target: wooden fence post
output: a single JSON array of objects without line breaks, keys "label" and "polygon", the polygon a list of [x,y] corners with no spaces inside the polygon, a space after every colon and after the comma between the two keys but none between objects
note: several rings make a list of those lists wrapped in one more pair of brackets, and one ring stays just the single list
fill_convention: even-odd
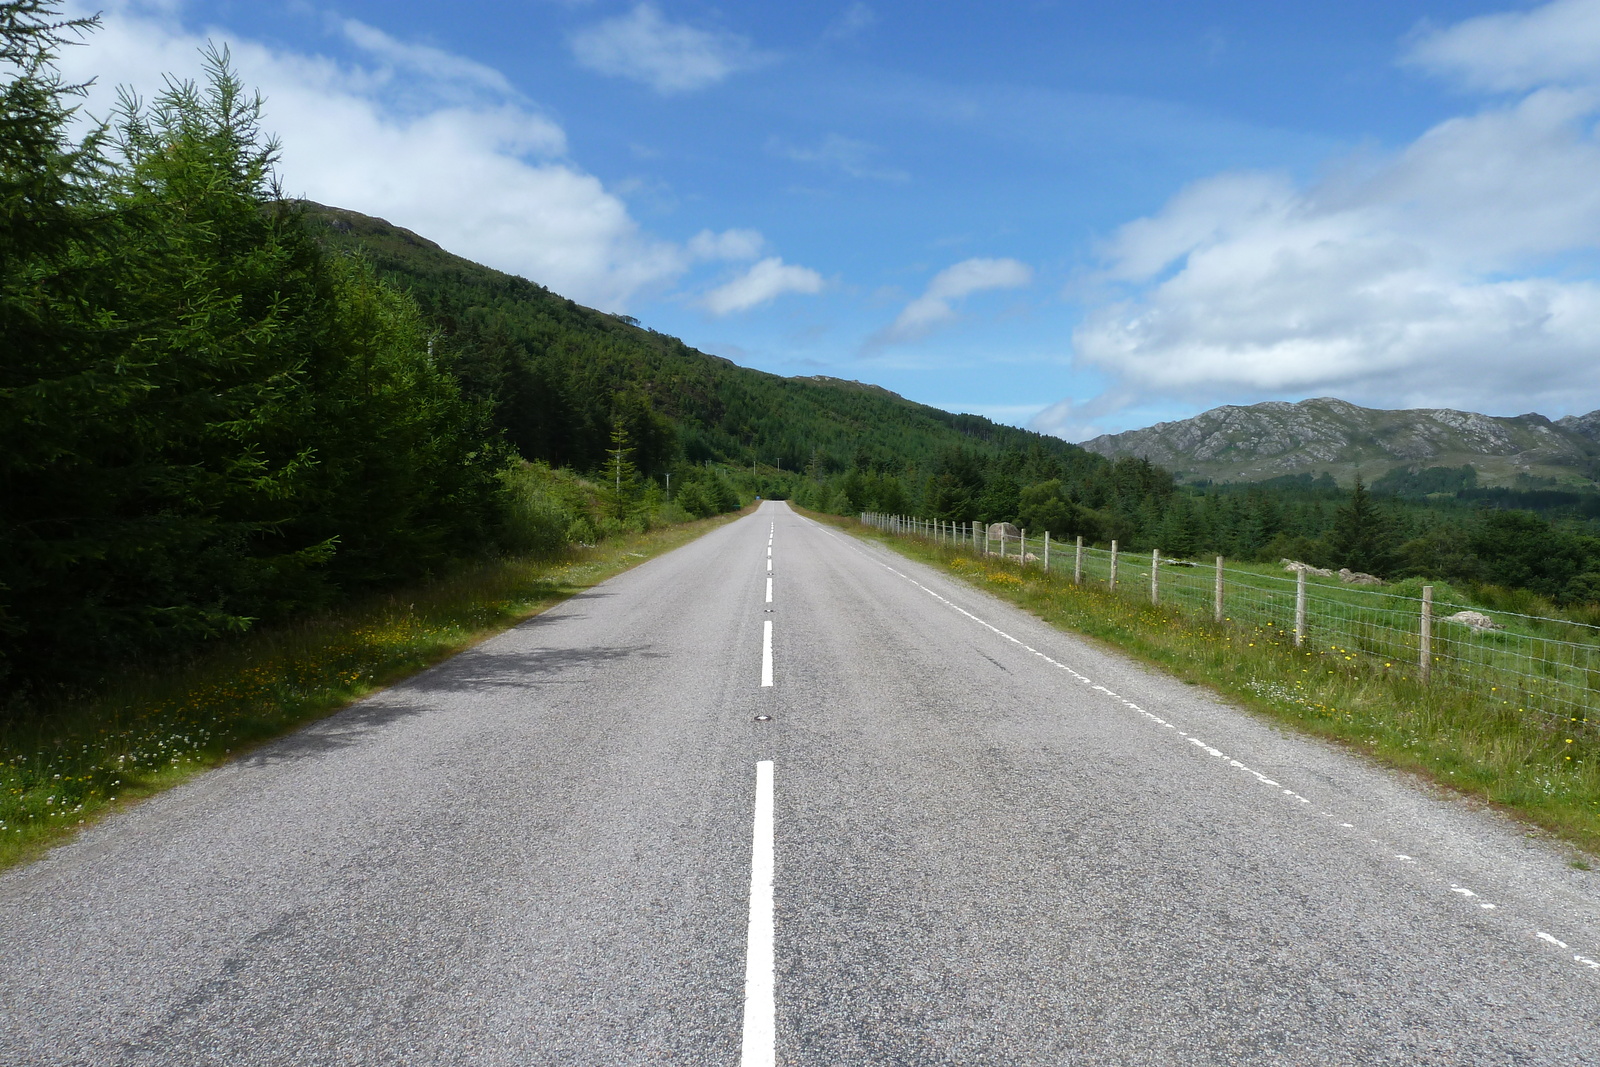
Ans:
[{"label": "wooden fence post", "polygon": [[1214,606],[1214,621],[1220,624],[1224,621],[1224,557],[1219,554],[1216,558],[1215,573]]},{"label": "wooden fence post", "polygon": [[1160,561],[1159,549],[1152,550],[1150,584],[1151,605],[1159,605],[1159,589],[1158,572]]},{"label": "wooden fence post", "polygon": [[1079,534],[1076,538],[1073,580],[1075,585],[1081,585],[1082,581],[1082,571],[1083,537]]},{"label": "wooden fence post", "polygon": [[1427,585],[1422,588],[1422,598],[1420,622],[1419,678],[1425,684],[1431,680],[1431,648],[1433,604],[1433,586]]},{"label": "wooden fence post", "polygon": [[1302,647],[1306,634],[1306,571],[1303,565],[1297,572],[1294,641],[1295,647]]},{"label": "wooden fence post", "polygon": [[1110,569],[1108,583],[1108,589],[1115,592],[1117,576],[1118,556],[1118,542],[1114,538],[1111,543]]},{"label": "wooden fence post", "polygon": [[1043,570],[1047,575],[1050,570],[1050,558],[1051,536],[1049,531],[1047,530],[1044,536],[1043,549]]}]

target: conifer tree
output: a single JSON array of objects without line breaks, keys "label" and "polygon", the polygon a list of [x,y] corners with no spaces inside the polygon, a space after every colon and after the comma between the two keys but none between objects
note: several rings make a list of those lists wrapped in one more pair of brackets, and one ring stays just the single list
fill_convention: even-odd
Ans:
[{"label": "conifer tree", "polygon": [[94,474],[99,457],[120,446],[118,426],[97,416],[126,403],[140,392],[114,351],[115,322],[101,310],[118,280],[98,252],[115,242],[118,221],[105,210],[101,129],[74,143],[67,131],[85,87],[66,83],[53,66],[58,49],[95,25],[95,19],[60,19],[57,5],[43,0],[5,0],[0,3],[0,227],[0,525],[0,680],[47,649],[53,638],[50,623],[72,601],[56,583],[74,567],[103,551],[105,533],[94,524],[115,486]]},{"label": "conifer tree", "polygon": [[1348,503],[1338,507],[1329,538],[1329,544],[1336,561],[1342,566],[1352,570],[1381,576],[1392,570],[1394,557],[1393,519],[1372,499],[1358,472]]},{"label": "conifer tree", "polygon": [[632,460],[633,449],[630,442],[626,424],[620,416],[613,420],[610,435],[610,447],[607,452],[606,476],[611,495],[613,515],[619,522],[626,517],[635,492],[637,480],[637,470]]}]

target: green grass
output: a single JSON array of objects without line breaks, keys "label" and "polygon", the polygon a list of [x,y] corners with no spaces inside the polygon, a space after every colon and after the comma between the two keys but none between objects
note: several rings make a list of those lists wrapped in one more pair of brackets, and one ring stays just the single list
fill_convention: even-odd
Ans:
[{"label": "green grass", "polygon": [[737,513],[610,539],[554,559],[512,558],[483,563],[409,590],[368,601],[340,613],[250,635],[170,670],[120,679],[93,696],[0,721],[0,869],[30,859],[113,810],[173,786],[444,659],[646,559],[667,552],[742,514]]},{"label": "green grass", "polygon": [[[1124,557],[1116,593],[1108,591],[1102,576],[1073,585],[1069,549],[1064,575],[1002,562],[918,539],[891,537],[847,519],[811,515],[931,565],[1018,605],[1059,628],[1091,636],[1274,720],[1341,743],[1390,766],[1418,774],[1453,791],[1505,810],[1588,851],[1600,850],[1600,738],[1588,723],[1529,713],[1486,685],[1420,683],[1410,665],[1343,646],[1293,645],[1292,608],[1275,619],[1259,618],[1216,624],[1212,619],[1209,586],[1201,607],[1191,607],[1180,597],[1156,607],[1149,603],[1148,556],[1141,572],[1134,558]],[[1327,594],[1355,604],[1355,590],[1338,589]]]}]

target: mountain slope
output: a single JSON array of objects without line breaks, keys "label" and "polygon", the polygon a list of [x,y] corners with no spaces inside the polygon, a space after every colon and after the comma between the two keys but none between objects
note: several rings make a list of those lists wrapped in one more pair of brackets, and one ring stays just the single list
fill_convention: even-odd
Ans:
[{"label": "mountain slope", "polygon": [[409,291],[441,330],[468,392],[489,399],[508,438],[525,456],[588,470],[604,463],[612,422],[620,417],[627,425],[640,467],[651,474],[663,470],[676,458],[834,471],[850,465],[899,470],[926,464],[954,445],[985,455],[1038,450],[1083,461],[1090,459],[1075,445],[1047,436],[917,404],[878,386],[822,376],[787,378],[751,369],[688,347],[677,339],[639,326],[635,320],[583,307],[531,282],[470,262],[403,228],[355,212],[306,203],[306,222],[328,247],[361,254],[389,281]]},{"label": "mountain slope", "polygon": [[1160,423],[1148,428],[1098,437],[1082,443],[1085,449],[1107,457],[1135,455],[1172,470],[1187,480],[1254,481],[1287,475],[1328,473],[1347,485],[1358,469],[1371,482],[1391,470],[1472,465],[1484,485],[1511,485],[1522,475],[1554,478],[1563,483],[1593,483],[1600,460],[1600,411],[1553,422],[1539,414],[1497,417],[1446,409],[1381,410],[1364,408],[1330,397],[1292,403],[1278,402],[1216,408],[1188,420]]}]

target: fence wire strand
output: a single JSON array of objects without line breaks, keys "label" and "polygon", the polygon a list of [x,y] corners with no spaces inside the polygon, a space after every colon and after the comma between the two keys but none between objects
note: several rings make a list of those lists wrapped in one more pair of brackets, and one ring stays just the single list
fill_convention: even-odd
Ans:
[{"label": "fence wire strand", "polygon": [[[1284,635],[1308,651],[1408,673],[1428,682],[1467,690],[1517,716],[1536,715],[1568,728],[1600,729],[1600,627],[1560,619],[1481,609],[1454,601],[1434,603],[1366,586],[1345,584],[1336,574],[1308,572],[1304,578],[1304,630],[1296,630],[1300,576],[1270,574],[1223,565],[1223,624],[1242,629],[1263,629]],[[994,535],[983,525],[868,513],[861,515],[862,522],[893,535],[914,537],[1015,567],[1048,570],[1055,579],[1071,581],[1077,566],[1082,583],[1109,587],[1115,577],[1115,593],[1133,600],[1157,598],[1162,608],[1193,617],[1214,617],[1217,569],[1211,564],[1160,556],[1151,588],[1152,554],[1052,541],[1007,527]],[[1425,631],[1429,646],[1425,664],[1422,656]]]}]

